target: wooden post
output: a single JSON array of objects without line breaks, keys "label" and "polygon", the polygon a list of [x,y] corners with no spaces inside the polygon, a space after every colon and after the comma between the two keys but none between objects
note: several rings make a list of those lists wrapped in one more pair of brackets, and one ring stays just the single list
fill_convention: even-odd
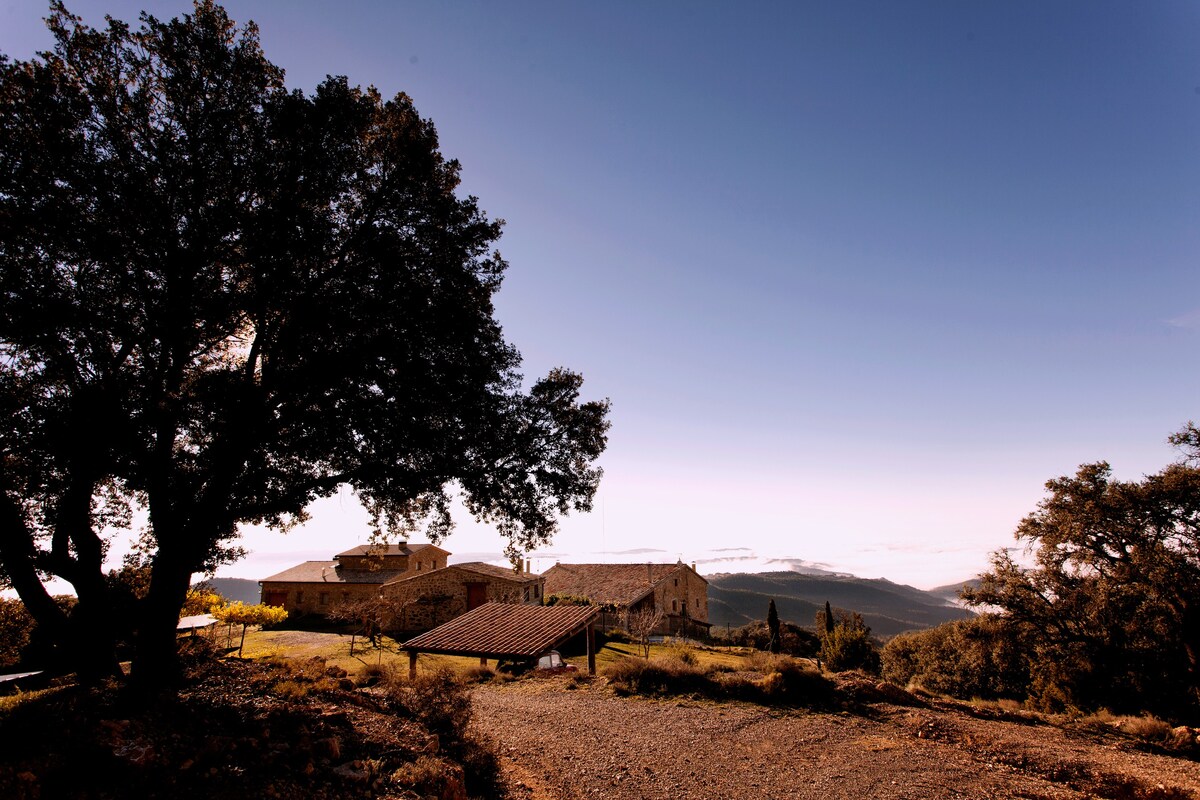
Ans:
[{"label": "wooden post", "polygon": [[416,679],[416,670],[418,654],[416,650],[409,650],[409,679],[411,681]]},{"label": "wooden post", "polygon": [[488,663],[488,660],[486,656],[481,656],[480,661],[480,666],[483,667],[487,667]]},{"label": "wooden post", "polygon": [[594,625],[592,622],[587,625],[587,655],[588,671],[589,675],[596,675],[595,653],[596,647]]}]

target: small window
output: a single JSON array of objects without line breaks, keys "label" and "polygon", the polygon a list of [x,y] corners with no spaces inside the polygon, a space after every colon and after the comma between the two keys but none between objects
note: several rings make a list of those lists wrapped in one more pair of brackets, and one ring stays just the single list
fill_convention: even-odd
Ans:
[{"label": "small window", "polygon": [[328,593],[324,592],[320,592],[318,598],[319,605],[323,606],[328,604]]},{"label": "small window", "polygon": [[674,579],[674,586],[677,587],[678,585],[678,578]]},{"label": "small window", "polygon": [[523,600],[527,602],[530,600],[530,592],[529,587],[525,587],[523,591]]},{"label": "small window", "polygon": [[297,591],[295,601],[297,605],[303,604],[304,596],[304,591]]},{"label": "small window", "polygon": [[422,562],[417,560],[416,565],[416,571],[421,571],[422,569]]},{"label": "small window", "polygon": [[540,585],[535,585],[533,590],[535,599],[540,599]]},{"label": "small window", "polygon": [[700,602],[699,598],[696,598],[695,601],[695,606],[698,607],[700,606]]},{"label": "small window", "polygon": [[672,600],[672,611],[677,611],[678,609],[678,604],[677,600]]}]

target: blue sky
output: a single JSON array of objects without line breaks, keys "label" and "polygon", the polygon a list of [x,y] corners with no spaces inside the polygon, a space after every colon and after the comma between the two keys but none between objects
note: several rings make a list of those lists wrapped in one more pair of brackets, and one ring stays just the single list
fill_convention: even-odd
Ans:
[{"label": "blue sky", "polygon": [[[1200,5],[1191,2],[718,4],[714,3],[359,3],[229,2],[231,17],[258,22],[266,55],[286,69],[289,86],[311,90],[327,72],[391,93],[406,91],[439,128],[444,152],[463,163],[464,188],[507,227],[499,249],[512,264],[496,308],[531,377],[561,363],[584,373],[589,396],[611,398],[613,429],[596,513],[567,519],[553,551],[539,559],[684,558],[718,569],[787,566],[789,558],[926,587],[977,573],[1041,496],[1045,479],[1106,458],[1123,478],[1155,471],[1174,457],[1165,436],[1199,414],[1200,276]],[[260,578],[297,557],[324,557],[361,541],[366,532],[351,497],[321,503],[309,528],[286,535],[247,531],[253,556],[225,573]],[[0,0],[0,51],[21,59],[48,45],[44,3]],[[94,24],[107,12],[131,21],[143,7],[164,18],[188,9],[186,2],[89,2],[68,5]],[[497,554],[496,534],[465,521],[445,546],[458,554]]]}]

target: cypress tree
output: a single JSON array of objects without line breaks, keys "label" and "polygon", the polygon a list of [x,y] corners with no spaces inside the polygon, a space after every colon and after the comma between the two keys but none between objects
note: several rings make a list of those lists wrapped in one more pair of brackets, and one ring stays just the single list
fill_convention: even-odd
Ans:
[{"label": "cypress tree", "polygon": [[768,648],[771,653],[779,653],[781,648],[780,629],[780,623],[774,599],[772,598],[769,602],[767,617],[767,623],[769,631],[769,641]]}]

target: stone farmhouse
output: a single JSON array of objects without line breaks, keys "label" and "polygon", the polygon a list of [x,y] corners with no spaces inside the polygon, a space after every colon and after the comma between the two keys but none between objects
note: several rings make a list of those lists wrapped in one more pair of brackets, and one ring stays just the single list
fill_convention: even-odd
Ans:
[{"label": "stone farmhouse", "polygon": [[627,615],[644,609],[661,610],[663,619],[655,632],[664,635],[702,635],[708,631],[708,582],[691,566],[680,562],[673,564],[557,564],[542,574],[545,580],[544,592],[548,598],[557,595],[586,598],[606,611],[600,622],[602,627],[627,627]]},{"label": "stone farmhouse", "polygon": [[362,545],[334,556],[333,561],[311,561],[303,563],[260,581],[262,603],[285,607],[291,616],[326,615],[340,603],[381,598],[392,599],[400,617],[395,624],[405,631],[426,630],[487,602],[542,604],[543,579],[528,572],[476,562],[447,566],[449,552],[433,545],[400,543],[384,546]]}]

